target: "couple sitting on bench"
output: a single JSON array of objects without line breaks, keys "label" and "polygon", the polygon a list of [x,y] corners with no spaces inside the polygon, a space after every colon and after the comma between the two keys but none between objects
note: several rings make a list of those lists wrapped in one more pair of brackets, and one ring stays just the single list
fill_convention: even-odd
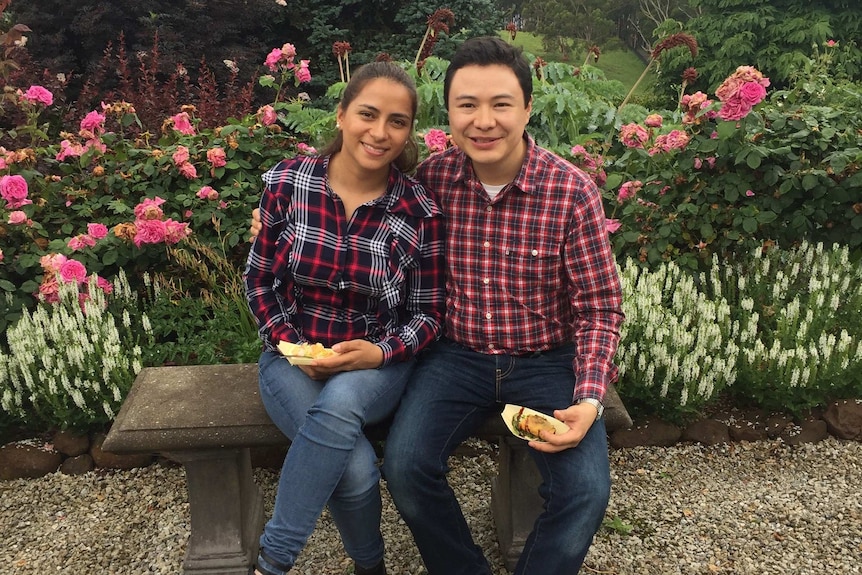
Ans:
[{"label": "couple sitting on bench", "polygon": [[[569,430],[528,443],[543,480],[541,489],[546,505],[526,543],[514,573],[572,574],[578,571],[602,519],[609,498],[610,478],[602,400],[617,371],[613,364],[622,319],[621,288],[609,242],[600,192],[584,173],[538,145],[524,132],[531,113],[532,68],[519,51],[498,38],[473,38],[458,48],[445,75],[444,94],[454,147],[433,155],[418,166],[414,180],[404,174],[414,169],[418,156],[413,127],[418,102],[415,85],[399,66],[391,63],[369,63],[354,74],[337,109],[337,137],[321,154],[285,160],[267,172],[245,276],[249,304],[258,321],[265,349],[259,361],[261,398],[271,419],[291,441],[280,477],[273,518],[266,524],[252,574],[281,575],[291,569],[327,504],[358,574],[385,574],[379,477],[374,450],[362,433],[363,426],[395,415],[385,447],[383,470],[393,500],[412,533],[430,575],[491,575],[490,566],[472,537],[446,477],[448,455],[506,403],[522,405],[561,419]],[[278,350],[279,343],[320,343],[337,353],[311,361],[287,361]]]}]

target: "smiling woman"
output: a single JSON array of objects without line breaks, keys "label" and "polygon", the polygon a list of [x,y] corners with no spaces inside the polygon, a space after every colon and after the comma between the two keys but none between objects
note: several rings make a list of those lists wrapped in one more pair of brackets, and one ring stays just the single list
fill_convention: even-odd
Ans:
[{"label": "smiling woman", "polygon": [[[403,69],[394,63],[375,62],[354,72],[336,112],[338,136],[319,156],[301,156],[284,161],[265,173],[259,215],[264,226],[253,244],[245,273],[246,294],[260,328],[264,351],[259,361],[261,398],[273,422],[292,442],[284,462],[273,516],[262,535],[254,571],[262,575],[282,575],[294,565],[325,507],[329,508],[343,538],[344,547],[355,563],[355,574],[385,575],[383,539],[380,532],[381,499],[375,450],[362,433],[363,426],[384,420],[394,411],[413,368],[415,355],[439,336],[444,305],[443,215],[423,186],[403,174],[414,167],[419,153],[411,132],[418,104],[415,86]],[[309,361],[285,360],[283,354],[309,350],[331,348],[333,353]]]}]

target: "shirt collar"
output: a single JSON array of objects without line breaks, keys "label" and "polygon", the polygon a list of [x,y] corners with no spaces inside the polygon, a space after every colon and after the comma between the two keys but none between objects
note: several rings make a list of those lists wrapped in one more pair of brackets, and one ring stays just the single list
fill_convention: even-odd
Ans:
[{"label": "shirt collar", "polygon": [[[535,164],[535,159],[538,148],[533,138],[525,131],[523,137],[526,143],[526,151],[524,160],[518,174],[512,183],[514,187],[530,195],[537,193],[537,187],[535,184],[535,176],[531,177],[531,171],[529,167]],[[471,162],[464,152],[460,151],[461,158],[460,164],[454,174],[455,181],[466,182],[477,178]]]}]

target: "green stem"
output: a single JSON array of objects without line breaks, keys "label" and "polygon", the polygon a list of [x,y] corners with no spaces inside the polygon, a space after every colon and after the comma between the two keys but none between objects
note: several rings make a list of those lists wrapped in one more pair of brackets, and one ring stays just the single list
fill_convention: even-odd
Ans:
[{"label": "green stem", "polygon": [[651,59],[643,71],[622,102],[617,109],[617,114],[619,114],[620,110],[626,105],[633,94],[641,82],[645,77],[650,69],[652,65],[655,61],[655,59]]},{"label": "green stem", "polygon": [[431,27],[428,26],[421,42],[414,61],[414,67],[418,66],[418,61],[428,37],[431,31]]}]

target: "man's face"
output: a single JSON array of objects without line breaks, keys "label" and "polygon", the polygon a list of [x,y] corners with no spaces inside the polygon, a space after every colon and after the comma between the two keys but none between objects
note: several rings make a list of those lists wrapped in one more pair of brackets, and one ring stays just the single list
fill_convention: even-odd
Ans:
[{"label": "man's face", "polygon": [[525,103],[523,92],[515,74],[510,68],[502,65],[479,66],[473,65],[460,68],[452,77],[448,98],[450,130],[454,143],[465,152],[472,162],[477,175],[484,184],[499,185],[508,183],[516,177],[523,161],[526,147],[522,137],[530,116],[532,102]]}]

